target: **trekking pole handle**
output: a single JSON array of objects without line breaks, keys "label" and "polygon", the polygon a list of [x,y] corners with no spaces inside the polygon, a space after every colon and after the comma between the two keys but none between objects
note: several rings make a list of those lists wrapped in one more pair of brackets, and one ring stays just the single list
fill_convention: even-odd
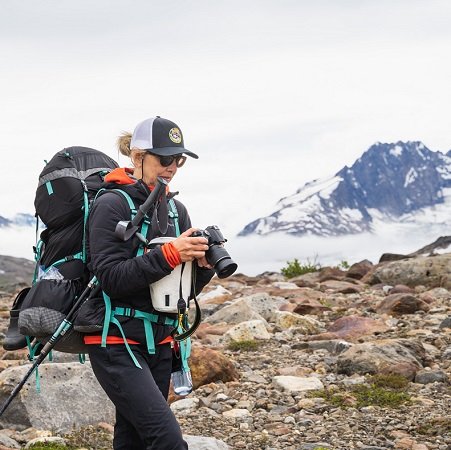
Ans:
[{"label": "trekking pole handle", "polygon": [[163,178],[157,176],[157,181],[155,186],[151,193],[144,203],[140,206],[136,215],[132,221],[132,226],[138,226],[144,218],[144,217],[155,205],[165,190],[168,184]]},{"label": "trekking pole handle", "polygon": [[166,188],[168,184],[162,177],[158,177],[155,187],[144,203],[139,208],[134,218],[130,221],[119,221],[116,226],[115,231],[116,236],[117,236],[124,241],[128,240],[137,233],[140,223],[149,212],[154,209],[156,204]]}]

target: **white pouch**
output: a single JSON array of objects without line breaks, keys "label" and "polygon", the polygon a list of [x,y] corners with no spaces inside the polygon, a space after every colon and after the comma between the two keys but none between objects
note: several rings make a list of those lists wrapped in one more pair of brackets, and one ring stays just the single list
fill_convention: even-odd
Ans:
[{"label": "white pouch", "polygon": [[[180,298],[180,289],[187,308],[187,303],[191,292],[192,280],[192,268],[193,264],[191,261],[177,265],[170,274],[157,281],[149,285],[151,298],[153,307],[159,312],[172,313],[177,313],[178,310],[177,305]],[[175,237],[159,237],[150,241],[150,248],[175,240]]]}]

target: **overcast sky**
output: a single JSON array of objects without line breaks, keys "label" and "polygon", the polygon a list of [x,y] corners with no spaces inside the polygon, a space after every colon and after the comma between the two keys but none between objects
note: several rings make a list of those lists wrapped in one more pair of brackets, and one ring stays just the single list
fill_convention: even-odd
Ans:
[{"label": "overcast sky", "polygon": [[82,145],[101,150],[118,159],[115,141],[120,131],[131,130],[140,120],[157,115],[176,121],[184,133],[186,147],[201,155],[198,161],[190,160],[175,178],[172,188],[181,191],[180,198],[189,208],[195,225],[202,227],[215,222],[232,235],[250,221],[273,211],[278,198],[291,194],[306,181],[330,175],[352,162],[376,141],[421,140],[432,150],[448,151],[451,147],[449,112],[451,101],[451,1],[403,0],[229,1],[77,0],[2,0],[0,7],[0,121],[2,133],[0,215],[9,216],[16,212],[33,212],[34,193],[43,161],[65,146]]}]

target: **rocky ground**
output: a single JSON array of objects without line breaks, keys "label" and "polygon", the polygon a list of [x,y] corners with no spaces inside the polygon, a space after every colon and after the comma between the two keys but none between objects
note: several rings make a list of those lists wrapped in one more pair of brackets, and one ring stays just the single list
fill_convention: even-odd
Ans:
[{"label": "rocky ground", "polygon": [[[193,340],[192,372],[196,390],[184,399],[171,397],[171,405],[186,435],[218,439],[190,441],[191,449],[242,449],[263,450],[353,449],[376,450],[380,449],[445,450],[451,448],[450,387],[451,362],[451,253],[432,257],[420,257],[374,265],[364,261],[345,271],[329,268],[287,280],[281,274],[269,273],[256,277],[237,275],[224,280],[214,279],[200,299],[205,317]],[[0,432],[0,448],[18,448],[40,435],[64,435],[18,423]],[[104,423],[90,428],[91,434],[83,440],[65,437],[72,448],[111,448],[111,425]],[[13,355],[0,351],[0,389],[6,389],[4,374],[23,363],[23,351]],[[12,298],[4,296],[0,308],[0,335],[6,331],[8,311]]]}]

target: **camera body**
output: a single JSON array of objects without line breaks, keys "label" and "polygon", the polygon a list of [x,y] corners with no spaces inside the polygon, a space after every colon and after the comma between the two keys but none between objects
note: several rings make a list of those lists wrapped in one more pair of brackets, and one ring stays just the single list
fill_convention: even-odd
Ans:
[{"label": "camera body", "polygon": [[205,255],[208,262],[214,269],[219,278],[226,278],[232,275],[236,270],[238,266],[231,258],[227,251],[224,247],[224,243],[227,241],[217,225],[207,226],[204,230],[198,230],[191,234],[192,237],[203,237],[207,239],[209,248],[206,252]]}]

